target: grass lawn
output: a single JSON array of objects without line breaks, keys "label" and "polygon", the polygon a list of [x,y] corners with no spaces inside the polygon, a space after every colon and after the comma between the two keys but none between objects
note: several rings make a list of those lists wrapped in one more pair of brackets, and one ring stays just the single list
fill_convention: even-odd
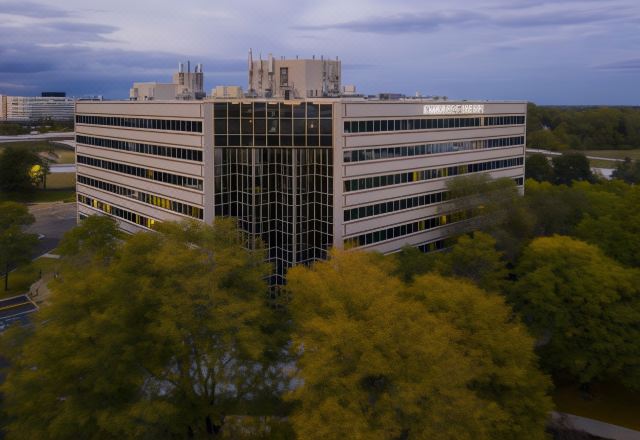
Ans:
[{"label": "grass lawn", "polygon": [[583,154],[587,156],[591,156],[608,158],[617,159],[624,159],[625,157],[629,157],[636,160],[640,159],[640,149],[634,149],[630,150],[581,150],[575,151]]},{"label": "grass lawn", "polygon": [[74,189],[76,181],[76,173],[50,173],[47,177],[47,188],[52,190],[57,189]]},{"label": "grass lawn", "polygon": [[55,173],[47,175],[47,189],[38,188],[30,192],[4,192],[0,191],[0,201],[11,201],[27,203],[50,202],[60,201],[71,202],[75,202],[75,173]]},{"label": "grass lawn", "polygon": [[49,258],[39,258],[26,265],[21,266],[9,274],[9,290],[4,292],[4,277],[2,277],[2,281],[0,285],[0,298],[9,297],[29,292],[29,287],[40,278],[40,273],[45,274],[53,272],[58,266],[60,260]]},{"label": "grass lawn", "polygon": [[29,193],[0,192],[0,201],[11,201],[25,203],[36,203],[61,201],[66,202],[75,202],[75,189],[63,189],[43,190],[39,189]]},{"label": "grass lawn", "polygon": [[558,411],[594,419],[640,431],[640,392],[633,392],[616,384],[599,384],[592,387],[593,398],[589,400],[583,399],[577,386],[565,386],[556,389],[553,396],[556,407]]}]

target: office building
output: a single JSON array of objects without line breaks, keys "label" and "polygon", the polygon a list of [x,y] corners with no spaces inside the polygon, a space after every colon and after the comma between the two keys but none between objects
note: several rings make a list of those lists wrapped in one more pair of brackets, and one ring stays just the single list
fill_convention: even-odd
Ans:
[{"label": "office building", "polygon": [[32,122],[46,120],[69,121],[73,120],[74,110],[74,99],[63,96],[51,96],[45,91],[41,97],[14,96],[0,95],[0,121],[17,122]]},{"label": "office building", "polygon": [[195,65],[194,71],[191,73],[191,63],[188,61],[185,68],[185,63],[179,63],[177,72],[173,75],[171,83],[144,82],[135,82],[130,90],[129,96],[130,100],[172,100],[177,99],[186,100],[201,99],[205,97],[204,86],[204,75],[202,63]]},{"label": "office building", "polygon": [[526,102],[492,102],[440,101],[421,99],[373,99],[337,97],[293,99],[248,97],[233,99],[211,99],[199,101],[78,102],[76,112],[79,217],[103,212],[116,218],[123,229],[132,232],[153,227],[156,222],[191,218],[210,223],[217,216],[234,216],[243,230],[262,239],[274,268],[273,283],[283,283],[287,267],[324,258],[329,247],[353,247],[391,253],[408,244],[426,250],[442,248],[445,239],[458,231],[466,218],[465,213],[453,212],[447,193],[447,182],[458,175],[481,173],[514,179],[523,185]]}]

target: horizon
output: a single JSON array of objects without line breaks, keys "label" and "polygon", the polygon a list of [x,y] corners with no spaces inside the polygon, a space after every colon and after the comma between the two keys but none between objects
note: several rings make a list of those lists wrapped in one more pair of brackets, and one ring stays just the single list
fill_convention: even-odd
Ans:
[{"label": "horizon", "polygon": [[331,0],[320,6],[309,1],[281,2],[275,7],[248,0],[243,8],[223,0],[214,8],[200,0],[186,0],[167,14],[169,3],[151,2],[98,1],[88,5],[78,0],[51,2],[0,1],[0,94],[37,96],[44,91],[64,91],[69,96],[102,95],[108,99],[126,99],[133,82],[169,82],[179,62],[203,63],[207,93],[217,85],[239,85],[246,89],[248,48],[253,48],[254,59],[272,54],[277,58],[339,57],[343,64],[342,84],[355,84],[359,94],[395,93],[446,96],[451,100],[521,100],[543,105],[572,106],[640,106],[640,89],[635,85],[640,71],[640,32],[640,6],[632,0],[612,0],[604,7],[594,0],[566,0],[550,3],[543,0],[523,0],[516,3],[496,0],[479,5],[467,0],[455,0],[446,4],[405,0],[390,4],[377,0],[358,0],[345,5]]}]

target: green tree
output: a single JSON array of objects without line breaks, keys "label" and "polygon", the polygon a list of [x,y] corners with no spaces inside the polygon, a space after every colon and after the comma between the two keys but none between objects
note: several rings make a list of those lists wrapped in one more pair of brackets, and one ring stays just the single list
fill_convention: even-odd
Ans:
[{"label": "green tree", "polygon": [[532,235],[535,222],[527,208],[522,202],[521,193],[512,178],[493,179],[486,174],[478,174],[458,177],[447,182],[451,201],[447,209],[451,211],[471,211],[475,217],[461,225],[456,232],[461,233],[476,229],[479,229],[491,234],[496,239],[498,249],[503,252],[509,261],[514,261],[526,242]]},{"label": "green tree", "polygon": [[213,438],[226,436],[225,427],[238,415],[269,415],[278,404],[276,390],[285,387],[282,370],[273,361],[277,353],[266,330],[274,318],[265,303],[267,266],[263,263],[263,253],[244,250],[245,240],[231,220],[218,220],[213,227],[197,222],[178,224],[162,223],[155,232],[137,234],[122,242],[109,265],[95,258],[79,269],[64,267],[53,288],[52,304],[38,312],[33,335],[10,356],[11,367],[1,390],[9,404],[6,409],[9,416],[8,438]]},{"label": "green tree", "polygon": [[562,184],[571,185],[573,181],[593,181],[594,177],[591,171],[589,160],[582,153],[566,153],[560,156],[554,156],[552,160],[555,178],[555,183]]},{"label": "green tree", "polygon": [[393,274],[401,278],[402,280],[407,282],[412,280],[416,275],[420,275],[428,272],[433,269],[434,257],[432,254],[422,252],[416,247],[407,245],[402,248],[400,252],[395,253],[390,257],[396,259],[396,268]]},{"label": "green tree", "polygon": [[618,179],[622,180],[630,184],[635,184],[640,183],[640,162],[636,160],[637,161],[633,161],[627,156],[624,161],[617,164],[616,168],[613,173],[612,177]]},{"label": "green tree", "polygon": [[442,253],[435,259],[433,267],[442,275],[469,279],[481,288],[487,291],[498,292],[502,291],[508,276],[508,271],[502,253],[496,250],[496,240],[490,235],[479,231],[459,237],[456,243],[449,251]]},{"label": "green tree", "polygon": [[539,350],[544,364],[551,371],[557,373],[567,373],[583,384],[598,380],[615,378],[633,387],[640,387],[640,329],[637,325],[640,320],[640,297],[638,272],[625,268],[606,256],[596,247],[569,237],[555,236],[535,239],[526,249],[517,268],[518,279],[511,293],[511,300],[539,339]]},{"label": "green tree", "polygon": [[631,186],[619,180],[615,180],[596,185],[581,184],[588,201],[583,215],[573,234],[581,239],[594,244],[604,251],[607,255],[628,266],[640,267],[640,217],[640,188],[636,185]]},{"label": "green tree", "polygon": [[[9,191],[27,191],[33,189],[38,182],[43,161],[35,152],[25,149],[9,147],[4,149],[0,155],[0,190]],[[35,166],[38,171],[33,171]]]},{"label": "green tree", "polygon": [[526,178],[530,178],[540,182],[545,181],[554,181],[554,174],[553,169],[546,156],[542,154],[532,154],[527,156],[525,164],[525,174]]},{"label": "green tree", "polygon": [[118,247],[120,240],[124,240],[126,237],[118,228],[116,221],[112,217],[97,215],[92,215],[83,220],[78,226],[65,233],[63,239],[58,247],[58,253],[65,257],[64,262],[76,265],[81,264],[85,264],[96,258],[106,263],[110,262]]},{"label": "green tree", "polygon": [[12,202],[0,202],[0,265],[4,270],[4,291],[8,290],[9,275],[11,267],[25,263],[30,261],[32,252],[37,242],[37,235],[23,232],[24,227],[34,223],[35,219],[24,205]]},{"label": "green tree", "polygon": [[544,425],[551,404],[545,393],[550,382],[537,371],[532,340],[522,325],[513,322],[510,311],[500,296],[489,295],[467,282],[442,278],[436,275],[419,276],[410,288],[392,274],[394,261],[372,253],[333,250],[328,261],[315,263],[311,268],[299,266],[288,272],[288,284],[292,297],[291,309],[294,320],[294,348],[299,353],[297,377],[300,385],[289,396],[299,404],[290,419],[298,436],[305,439],[346,438],[378,439],[409,438],[442,439],[491,439],[544,438]]},{"label": "green tree", "polygon": [[555,234],[572,235],[576,227],[590,207],[590,201],[587,194],[592,186],[588,183],[584,182],[572,186],[560,185],[555,185],[548,182],[537,182],[533,180],[527,180],[524,198],[520,202],[525,208],[533,222],[533,236],[546,236]]}]

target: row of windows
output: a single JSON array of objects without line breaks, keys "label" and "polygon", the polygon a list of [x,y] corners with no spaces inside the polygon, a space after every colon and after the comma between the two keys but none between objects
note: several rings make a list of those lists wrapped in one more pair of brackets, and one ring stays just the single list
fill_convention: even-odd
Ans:
[{"label": "row of windows", "polygon": [[409,146],[353,150],[344,152],[344,162],[354,162],[383,159],[401,157],[426,155],[462,151],[482,149],[506,147],[524,144],[524,136],[511,137],[465,141],[460,141],[440,143],[425,144]]},{"label": "row of windows", "polygon": [[156,206],[182,214],[199,219],[203,219],[203,211],[201,208],[150,194],[99,180],[78,174],[76,182],[137,200],[151,205]]},{"label": "row of windows", "polygon": [[110,170],[143,178],[153,180],[187,188],[201,190],[203,189],[203,183],[201,179],[157,171],[150,169],[132,166],[128,165],[90,157],[87,156],[77,155],[77,163]]},{"label": "row of windows", "polygon": [[499,125],[522,125],[525,121],[525,116],[500,116],[496,117],[466,117],[444,118],[414,119],[386,120],[344,121],[344,133],[350,133],[379,132],[417,130],[460,128]]},{"label": "row of windows", "polygon": [[384,202],[356,208],[348,209],[344,211],[344,221],[356,220],[376,215],[384,214],[411,208],[431,205],[429,204],[439,203],[447,200],[449,195],[448,191],[428,194],[403,199]]},{"label": "row of windows", "polygon": [[203,158],[203,151],[176,147],[171,147],[125,141],[111,139],[91,137],[90,136],[76,135],[76,142],[84,144],[106,148],[128,151],[138,153],[174,158],[202,162]]},{"label": "row of windows", "polygon": [[224,147],[229,146],[234,147],[243,146],[241,147],[249,146],[292,147],[290,146],[301,147],[329,147],[333,145],[333,136],[313,134],[305,135],[266,135],[224,135],[214,135],[214,145],[218,147]]},{"label": "row of windows", "polygon": [[[384,202],[355,208],[348,209],[344,211],[344,222],[349,221],[403,210],[447,201],[449,196],[448,190],[443,192],[420,195],[403,199]],[[523,177],[513,179],[515,183],[518,187],[523,185]]]},{"label": "row of windows", "polygon": [[138,225],[148,228],[152,228],[154,224],[159,221],[154,219],[140,215],[130,211],[117,207],[82,194],[77,195],[78,202],[102,211],[112,216],[118,217]]},{"label": "row of windows", "polygon": [[256,101],[241,104],[224,102],[218,102],[214,103],[214,119],[237,118],[265,118],[279,118],[283,119],[300,118],[332,118],[332,104],[317,104],[308,102],[293,105],[284,103],[268,103]]},{"label": "row of windows", "polygon": [[193,132],[202,133],[202,121],[180,120],[152,119],[142,118],[121,117],[107,116],[80,115],[76,115],[76,123],[95,125],[138,128],[141,129],[161,130],[172,131]]},{"label": "row of windows", "polygon": [[458,222],[473,217],[473,211],[462,211],[455,213],[431,217],[418,221],[372,232],[345,239],[345,247],[358,247],[380,242],[412,234],[417,232],[429,230],[441,226]]},{"label": "row of windows", "polygon": [[263,135],[267,134],[272,135],[316,135],[318,134],[331,136],[333,119],[279,119],[250,119],[246,118],[240,119],[230,118],[228,119],[216,119],[214,122],[214,134],[219,135],[224,134]]},{"label": "row of windows", "polygon": [[344,182],[344,191],[347,192],[400,184],[428,180],[445,177],[493,170],[523,165],[523,157],[504,159],[485,162],[433,169],[370,177],[348,180]]}]

